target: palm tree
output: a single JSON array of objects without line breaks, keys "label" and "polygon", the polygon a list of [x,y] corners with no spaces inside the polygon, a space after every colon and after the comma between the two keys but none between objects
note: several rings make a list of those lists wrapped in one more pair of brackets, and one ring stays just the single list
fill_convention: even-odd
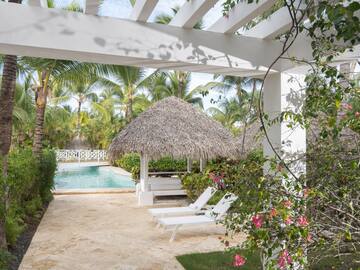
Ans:
[{"label": "palm tree", "polygon": [[[1,192],[5,193],[3,204],[4,202],[5,213],[7,209],[7,192],[6,181],[8,174],[8,163],[7,158],[10,148],[11,144],[12,132],[12,118],[14,102],[14,95],[16,82],[17,66],[17,56],[13,55],[5,55],[2,60],[3,62],[3,77],[1,85],[0,100],[0,152],[2,160],[2,176],[5,182],[3,186]],[[7,245],[4,226],[4,219],[0,219],[0,249],[3,248],[7,249]],[[22,0],[9,0],[9,2],[21,4]]]},{"label": "palm tree", "polygon": [[109,75],[103,76],[99,79],[99,85],[112,91],[113,95],[117,97],[120,102],[123,106],[122,110],[124,113],[125,119],[128,124],[134,117],[134,105],[140,97],[140,90],[146,88],[146,82],[152,74],[147,76],[144,70],[140,68],[136,67],[120,66],[108,66],[106,73]]},{"label": "palm tree", "polygon": [[218,107],[212,107],[208,108],[208,112],[213,118],[221,123],[225,127],[231,131],[235,134],[238,133],[240,127],[242,122],[244,122],[247,117],[247,107],[243,106],[238,102],[237,98],[232,98],[230,99],[224,99],[219,103]]},{"label": "palm tree", "polygon": [[81,112],[82,106],[85,102],[90,101],[96,101],[97,99],[97,94],[95,93],[97,81],[97,79],[95,76],[87,77],[89,76],[80,77],[79,81],[74,82],[70,82],[69,89],[71,96],[76,100],[77,104],[77,120],[76,129],[77,137],[80,138],[81,128]]},{"label": "palm tree", "polygon": [[31,89],[31,77],[27,76],[24,80],[22,84],[18,83],[16,86],[15,95],[15,102],[13,112],[13,131],[15,135],[16,141],[17,145],[23,145],[27,137],[31,137],[31,132],[34,126],[34,116],[35,108],[33,102],[33,97]]},{"label": "palm tree", "polygon": [[33,84],[32,88],[35,94],[35,105],[36,109],[35,120],[35,126],[33,148],[33,152],[38,158],[41,153],[43,147],[44,127],[44,120],[46,108],[50,94],[52,90],[66,85],[67,81],[77,81],[79,74],[85,74],[91,70],[95,65],[82,64],[77,62],[60,60],[46,59],[24,57],[21,59],[22,65],[25,69],[29,70],[33,80]]},{"label": "palm tree", "polygon": [[[189,91],[189,86],[191,78],[191,72],[175,71],[165,73],[170,81],[167,87],[167,94],[164,96],[175,96],[184,100],[198,105],[202,108],[202,98],[193,96],[199,92],[192,90],[194,91]],[[155,23],[165,24],[169,24],[174,17],[180,9],[177,5],[170,10],[172,10],[172,14],[163,13],[159,15],[155,18]],[[194,29],[203,29],[203,21],[201,20],[195,24]]]},{"label": "palm tree", "polygon": [[200,93],[200,88],[197,88],[190,90],[191,72],[173,71],[171,72],[160,72],[155,75],[152,80],[147,82],[147,87],[149,90],[150,95],[153,102],[157,101],[170,96],[175,96],[185,101],[193,104],[199,106],[197,107],[203,108],[202,98],[196,95]]},{"label": "palm tree", "polygon": [[[35,72],[33,89],[35,93],[35,103],[36,109],[35,126],[33,148],[33,152],[38,158],[43,150],[42,142],[44,134],[44,119],[48,96],[51,90],[57,83],[69,78],[76,78],[76,71],[80,71],[77,69],[82,66],[81,64],[73,61],[65,61],[49,59],[43,59],[26,57],[22,59],[24,68],[31,71],[29,72],[31,73]],[[64,9],[74,11],[81,11],[78,5],[73,3],[68,7]],[[56,3],[52,0],[48,0],[48,7],[54,8]]]}]

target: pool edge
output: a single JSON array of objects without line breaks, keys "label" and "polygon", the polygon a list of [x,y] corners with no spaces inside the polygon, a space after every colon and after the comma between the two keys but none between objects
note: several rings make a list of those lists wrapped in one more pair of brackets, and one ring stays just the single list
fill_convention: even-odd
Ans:
[{"label": "pool edge", "polygon": [[103,188],[104,189],[99,188],[101,189],[56,189],[52,191],[52,194],[55,195],[72,195],[91,194],[111,194],[130,193],[135,193],[135,188],[107,188],[109,189]]}]

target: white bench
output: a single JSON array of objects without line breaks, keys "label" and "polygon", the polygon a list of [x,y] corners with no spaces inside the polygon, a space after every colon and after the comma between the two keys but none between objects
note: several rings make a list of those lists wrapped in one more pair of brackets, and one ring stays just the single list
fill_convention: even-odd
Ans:
[{"label": "white bench", "polygon": [[182,189],[181,179],[177,177],[165,177],[167,178],[161,177],[150,177],[149,180],[150,190],[153,192],[154,196],[167,196],[182,195],[186,195],[186,191]]},{"label": "white bench", "polygon": [[153,205],[155,197],[162,196],[170,196],[187,195],[185,190],[182,189],[182,185],[180,179],[176,177],[149,177],[148,180],[149,190],[141,193],[141,185],[139,182],[136,186],[136,193],[138,200],[139,205]]}]

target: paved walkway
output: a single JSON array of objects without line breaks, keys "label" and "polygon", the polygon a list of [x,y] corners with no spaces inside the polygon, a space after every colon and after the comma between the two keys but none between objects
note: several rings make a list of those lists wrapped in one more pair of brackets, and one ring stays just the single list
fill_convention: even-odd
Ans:
[{"label": "paved walkway", "polygon": [[156,228],[145,208],[137,207],[135,195],[130,193],[122,194],[97,194],[56,196],[44,216],[19,269],[26,270],[30,269],[34,270],[57,269],[80,270],[85,269],[99,269],[103,270],[110,269],[126,270],[145,269],[183,269],[174,257],[181,254],[219,250],[223,248],[218,238],[225,231],[219,226],[211,226],[180,230],[175,242],[169,243],[170,232],[165,232]]}]

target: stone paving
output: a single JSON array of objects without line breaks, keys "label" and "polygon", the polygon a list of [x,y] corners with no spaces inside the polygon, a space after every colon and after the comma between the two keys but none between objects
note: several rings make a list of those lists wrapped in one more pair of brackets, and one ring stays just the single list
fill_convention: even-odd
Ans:
[{"label": "stone paving", "polygon": [[145,207],[137,207],[135,195],[131,193],[123,193],[120,194],[57,195],[50,205],[42,220],[19,269],[25,270],[34,269],[44,270],[49,269],[79,270],[86,269],[97,269],[102,270],[111,269],[120,270],[157,269],[183,269],[175,259],[176,255],[198,252],[204,252],[222,250],[223,246],[218,238],[223,235],[224,229],[219,225],[181,229],[177,235],[175,242],[169,243],[170,233],[157,228],[153,222]]}]

